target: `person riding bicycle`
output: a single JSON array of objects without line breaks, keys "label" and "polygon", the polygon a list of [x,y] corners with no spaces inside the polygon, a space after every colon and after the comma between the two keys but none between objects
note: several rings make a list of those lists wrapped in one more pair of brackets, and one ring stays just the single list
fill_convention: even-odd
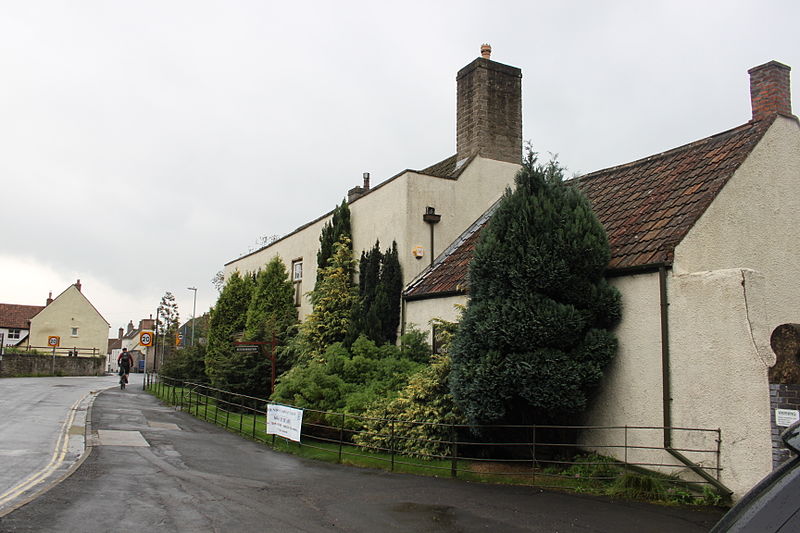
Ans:
[{"label": "person riding bicycle", "polygon": [[133,363],[133,359],[131,355],[127,350],[127,348],[123,348],[118,358],[119,373],[121,382],[124,380],[125,383],[127,383],[129,374]]}]

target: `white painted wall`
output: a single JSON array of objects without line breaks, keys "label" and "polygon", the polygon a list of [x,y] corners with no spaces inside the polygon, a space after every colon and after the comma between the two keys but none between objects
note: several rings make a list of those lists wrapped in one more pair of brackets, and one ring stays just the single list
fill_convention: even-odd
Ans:
[{"label": "white painted wall", "polygon": [[443,298],[436,298],[406,302],[404,311],[404,315],[406,327],[413,325],[419,330],[428,334],[428,342],[431,342],[432,327],[430,322],[433,318],[437,318],[451,322],[458,322],[460,319],[460,311],[456,306],[458,305],[465,306],[467,302],[467,297],[462,295]]},{"label": "white painted wall", "polygon": [[675,250],[674,269],[679,274],[699,271],[746,267],[764,274],[769,328],[767,335],[780,324],[800,321],[800,225],[800,126],[795,120],[779,116],[760,142],[688,234]]},{"label": "white painted wall", "polygon": [[[669,370],[671,405],[671,427],[676,428],[721,429],[721,482],[733,490],[735,499],[740,497],[771,470],[771,459],[767,370],[774,361],[767,346],[753,342],[766,331],[763,276],[742,268],[678,275],[667,272]],[[607,369],[599,392],[586,416],[585,424],[601,426],[664,426],[660,297],[658,272],[612,279],[623,296],[623,320],[615,330],[620,346],[617,356]],[[663,446],[664,435],[662,430],[628,429],[627,445],[655,448],[628,449],[627,461],[682,466],[670,454],[656,448]],[[692,453],[688,449],[715,449],[716,433],[672,430],[672,447],[703,466],[717,466],[714,453]],[[588,431],[582,436],[581,443],[603,454],[624,458],[625,451],[611,446],[624,444],[625,437],[621,429]],[[686,468],[650,467],[668,473],[682,472],[685,477],[698,480]]]},{"label": "white painted wall", "polygon": [[[430,264],[430,226],[422,220],[426,206],[434,207],[442,220],[434,227],[434,243],[433,258],[438,255],[497,200],[508,185],[512,184],[519,165],[476,157],[456,180],[434,177],[407,171],[372,189],[369,193],[350,204],[354,254],[357,260],[362,251],[371,248],[378,239],[382,250],[389,248],[393,240],[397,242],[404,283],[408,283]],[[281,257],[288,269],[294,259],[303,258],[304,272],[301,290],[304,295],[313,289],[316,276],[316,259],[322,227],[330,217],[325,217],[295,232],[263,249],[229,263],[224,270],[225,280],[237,269],[240,273],[257,271],[276,255]],[[310,301],[304,297],[299,311],[301,319],[311,311]],[[421,260],[411,255],[414,246],[423,246],[425,254]],[[333,199],[332,206],[338,203]]]}]

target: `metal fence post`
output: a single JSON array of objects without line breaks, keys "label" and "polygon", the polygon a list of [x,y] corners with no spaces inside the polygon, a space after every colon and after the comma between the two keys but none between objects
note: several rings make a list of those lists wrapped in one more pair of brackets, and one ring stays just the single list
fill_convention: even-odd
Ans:
[{"label": "metal fence post", "polygon": [[[339,434],[339,439],[338,458],[337,463],[341,463],[342,459],[343,443],[343,437],[345,422],[345,418],[346,416],[344,411],[341,416],[341,422]],[[274,434],[273,437],[274,439]]]},{"label": "metal fence post", "polygon": [[456,429],[455,425],[451,425],[451,477],[456,478],[457,476],[457,461],[458,447]]},{"label": "metal fence post", "polygon": [[395,438],[394,424],[394,420],[390,420],[390,438],[389,442],[391,458],[391,471],[394,471],[395,461],[395,446],[394,442]]},{"label": "metal fence post", "polygon": [[534,485],[536,484],[536,425],[531,426],[532,431],[531,452],[532,464],[531,468],[532,476],[531,484]]},{"label": "metal fence post", "polygon": [[628,464],[628,425],[626,424],[624,428],[624,461],[625,467],[627,470]]},{"label": "metal fence post", "polygon": [[255,439],[256,427],[258,414],[256,401],[254,401],[253,417],[252,438]]}]

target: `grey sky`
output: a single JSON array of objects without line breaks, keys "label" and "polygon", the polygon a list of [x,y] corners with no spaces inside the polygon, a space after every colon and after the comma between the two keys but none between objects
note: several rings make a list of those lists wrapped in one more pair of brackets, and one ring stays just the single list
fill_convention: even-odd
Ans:
[{"label": "grey sky", "polygon": [[[42,305],[50,290],[56,296],[79,277],[89,298],[115,329],[152,313],[166,290],[176,294],[183,320],[191,316],[192,286],[198,287],[198,315],[217,298],[210,280],[223,264],[248,251],[259,236],[284,234],[331,209],[369,170],[374,185],[406,168],[422,168],[455,153],[455,73],[478,55],[481,42],[492,43],[493,59],[523,69],[523,134],[540,153],[556,152],[570,173],[583,173],[626,162],[734,127],[750,119],[748,69],[775,58],[800,72],[799,3],[794,1],[433,2],[355,2],[183,1],[0,1],[0,174],[2,178],[0,302]],[[800,103],[794,79],[795,111]]]}]

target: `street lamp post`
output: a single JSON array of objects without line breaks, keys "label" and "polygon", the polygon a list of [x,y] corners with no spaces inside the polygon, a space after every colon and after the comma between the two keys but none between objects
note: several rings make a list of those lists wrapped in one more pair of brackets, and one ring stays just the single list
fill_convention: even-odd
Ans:
[{"label": "street lamp post", "polygon": [[192,348],[194,345],[195,326],[196,318],[196,303],[197,287],[187,287],[187,289],[193,291],[194,295],[193,302],[192,323],[191,344]]}]

